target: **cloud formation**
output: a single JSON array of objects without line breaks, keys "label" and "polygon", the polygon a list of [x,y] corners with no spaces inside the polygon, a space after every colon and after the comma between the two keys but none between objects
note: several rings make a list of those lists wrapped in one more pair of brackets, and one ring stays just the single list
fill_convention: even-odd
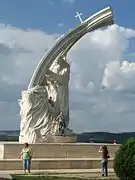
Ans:
[{"label": "cloud formation", "polygon": [[[74,130],[79,132],[86,131],[111,131],[115,132],[122,131],[134,131],[135,101],[135,87],[134,83],[135,73],[135,63],[124,60],[124,53],[128,51],[130,39],[135,37],[135,30],[125,28],[114,25],[102,30],[98,30],[83,37],[71,50],[68,55],[69,62],[71,66],[70,95],[70,106],[71,120],[70,125]],[[59,35],[60,34],[48,34],[45,32],[38,30],[24,30],[2,24],[0,24],[0,87],[0,125],[1,129],[17,129],[19,126],[19,113],[18,100],[21,94],[21,90],[26,89],[31,76],[38,62],[45,52]]]},{"label": "cloud formation", "polygon": [[62,22],[57,25],[59,27],[63,27],[64,26],[64,22],[63,24]]},{"label": "cloud formation", "polygon": [[55,3],[53,0],[48,0],[47,3],[53,6]]},{"label": "cloud formation", "polygon": [[71,4],[75,3],[76,0],[62,0],[62,2]]}]

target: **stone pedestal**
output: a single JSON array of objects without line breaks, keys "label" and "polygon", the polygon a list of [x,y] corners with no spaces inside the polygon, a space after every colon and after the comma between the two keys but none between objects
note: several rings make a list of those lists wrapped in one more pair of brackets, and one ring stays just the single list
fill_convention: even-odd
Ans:
[{"label": "stone pedestal", "polygon": [[[76,135],[68,136],[53,135],[49,135],[51,136],[48,136],[46,142],[43,143],[41,140],[41,142],[36,142],[38,143],[42,143],[42,144],[49,143],[76,143],[77,141],[77,136]],[[19,136],[19,143],[20,141],[22,145],[23,144],[27,142],[22,141],[24,140],[23,137]]]},{"label": "stone pedestal", "polygon": [[75,133],[73,133],[72,129],[66,128],[65,128],[64,132],[64,136],[61,135],[61,132],[55,132],[48,136],[47,136],[46,140],[47,138],[47,143],[76,143],[77,141],[77,137]]},{"label": "stone pedestal", "polygon": [[[77,141],[77,137],[75,133],[72,132],[74,131],[70,130],[72,129],[66,128],[64,132],[65,135],[63,137],[60,132],[56,132],[46,136],[46,140],[44,141],[38,137],[38,141],[33,144],[38,143],[44,144],[47,143],[76,143]],[[25,142],[25,138],[21,135],[19,137],[19,143],[22,144],[27,142],[27,139]],[[29,143],[32,144],[34,143]]]},{"label": "stone pedestal", "polygon": [[[64,170],[71,169],[100,169],[101,163],[101,155],[98,151],[100,147],[100,146],[104,144],[78,143],[41,143],[36,144],[31,144],[30,147],[33,151],[32,166],[32,170],[44,170],[51,169],[49,170],[58,169],[66,169]],[[1,142],[0,145],[0,171],[11,170],[11,171],[16,170],[22,170],[22,159],[19,159],[18,156],[20,153],[24,145],[17,142]],[[109,168],[113,168],[113,158],[118,149],[119,149],[120,145],[106,144],[108,148],[109,154],[111,158],[109,160]],[[72,139],[71,136],[67,137],[61,137],[57,136],[53,137],[52,135],[52,139],[58,142],[60,139],[60,141]]]},{"label": "stone pedestal", "polygon": [[47,136],[49,137],[46,139],[48,139],[47,143],[76,143],[77,141],[77,136],[76,135],[68,136],[64,136],[55,135],[51,136]]}]

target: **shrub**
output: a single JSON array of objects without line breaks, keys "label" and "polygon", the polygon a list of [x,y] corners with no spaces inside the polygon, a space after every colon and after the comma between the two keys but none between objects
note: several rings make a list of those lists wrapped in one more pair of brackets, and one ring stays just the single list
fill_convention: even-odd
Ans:
[{"label": "shrub", "polygon": [[135,180],[135,138],[131,138],[129,139],[122,145],[121,145],[119,149],[116,153],[114,161],[114,170],[116,174],[119,178],[121,180]]}]

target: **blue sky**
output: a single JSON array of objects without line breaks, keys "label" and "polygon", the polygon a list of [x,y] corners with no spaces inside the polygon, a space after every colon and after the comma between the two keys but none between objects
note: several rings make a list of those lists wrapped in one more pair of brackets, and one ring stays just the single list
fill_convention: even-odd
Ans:
[{"label": "blue sky", "polygon": [[[118,0],[120,1],[112,0],[22,0],[24,1],[18,0],[12,0],[14,1],[6,0],[1,0],[0,11],[0,22],[5,24],[9,24],[15,27],[26,29],[30,28],[31,29],[37,29],[42,30],[49,33],[65,33],[68,29],[72,28],[78,24],[79,20],[75,18],[75,15],[77,11],[82,12],[83,14],[82,18],[84,19],[88,17],[99,10],[105,7],[110,6],[113,8],[114,14],[114,19],[115,23],[121,26],[122,26],[134,29],[135,27],[134,20],[133,22],[133,17],[135,17],[135,10],[134,12],[135,1],[131,0],[130,0],[130,4],[127,0]],[[135,42],[134,38],[130,43],[129,49],[131,52],[134,51]],[[131,60],[135,59],[134,58],[128,54],[125,54],[125,57],[130,59]]]},{"label": "blue sky", "polygon": [[18,100],[21,96],[21,91],[26,89],[31,76],[37,64],[46,51],[56,39],[57,37],[80,24],[79,20],[75,18],[76,13],[77,11],[83,13],[83,19],[87,18],[96,12],[108,6],[111,6],[114,12],[114,20],[116,24],[105,29],[89,33],[77,43],[73,49],[68,53],[68,57],[71,63],[70,95],[70,106],[71,114],[70,125],[74,130],[79,132],[90,131],[104,131],[106,130],[114,132],[127,131],[134,131],[135,123],[134,119],[135,115],[135,86],[134,82],[135,76],[135,10],[135,0],[126,0],[0,0],[0,10],[0,118],[0,129],[18,129],[20,124],[19,110]]},{"label": "blue sky", "polygon": [[[95,12],[107,6],[111,6],[113,8],[114,12],[115,22],[120,25],[123,26],[131,28],[135,28],[134,22],[133,19],[135,17],[135,13],[134,9],[135,5],[135,1],[134,0],[130,0],[130,2],[126,0],[118,0],[120,1],[112,0],[79,0],[73,1],[73,3],[68,2],[68,0],[21,0],[12,0],[14,1],[6,0],[1,0],[0,11],[0,22],[2,22],[6,24],[10,24],[16,27],[22,28],[43,29],[48,32],[52,33],[53,32],[63,32],[70,28],[74,27],[78,22],[79,21],[74,18],[76,11],[82,12],[84,17],[85,18],[89,16]],[[60,23],[64,23],[64,26],[60,28],[56,25]]]}]

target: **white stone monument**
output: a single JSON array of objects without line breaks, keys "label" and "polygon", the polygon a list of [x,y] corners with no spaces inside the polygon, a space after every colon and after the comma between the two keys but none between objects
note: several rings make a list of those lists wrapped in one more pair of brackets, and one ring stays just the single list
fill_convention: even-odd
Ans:
[{"label": "white stone monument", "polygon": [[64,58],[60,56],[59,58],[55,60],[48,70],[43,76],[44,76],[43,80],[41,84],[22,92],[22,98],[20,101],[20,114],[21,118],[20,129],[20,142],[39,143],[48,142],[52,136],[63,136],[61,135],[60,126],[60,120],[58,120],[61,112],[62,112],[63,116],[63,120],[65,124],[63,137],[66,136],[75,136],[72,131],[73,130],[68,129],[69,119],[69,90],[68,86],[70,74],[70,67],[65,58]]},{"label": "white stone monument", "polygon": [[68,87],[70,75],[70,66],[67,61],[67,53],[76,42],[87,33],[104,26],[111,25],[113,22],[112,17],[113,17],[111,8],[109,7],[102,10],[90,17],[84,21],[80,20],[80,15],[78,12],[76,17],[79,17],[81,24],[76,28],[61,36],[50,48],[46,53],[39,63],[33,75],[27,90],[22,92],[22,98],[19,102],[20,108],[20,115],[21,119],[20,126],[20,133],[19,142],[22,143],[26,142],[31,143],[59,142],[76,142],[76,137],[72,130],[68,128],[69,122],[69,87]]}]

